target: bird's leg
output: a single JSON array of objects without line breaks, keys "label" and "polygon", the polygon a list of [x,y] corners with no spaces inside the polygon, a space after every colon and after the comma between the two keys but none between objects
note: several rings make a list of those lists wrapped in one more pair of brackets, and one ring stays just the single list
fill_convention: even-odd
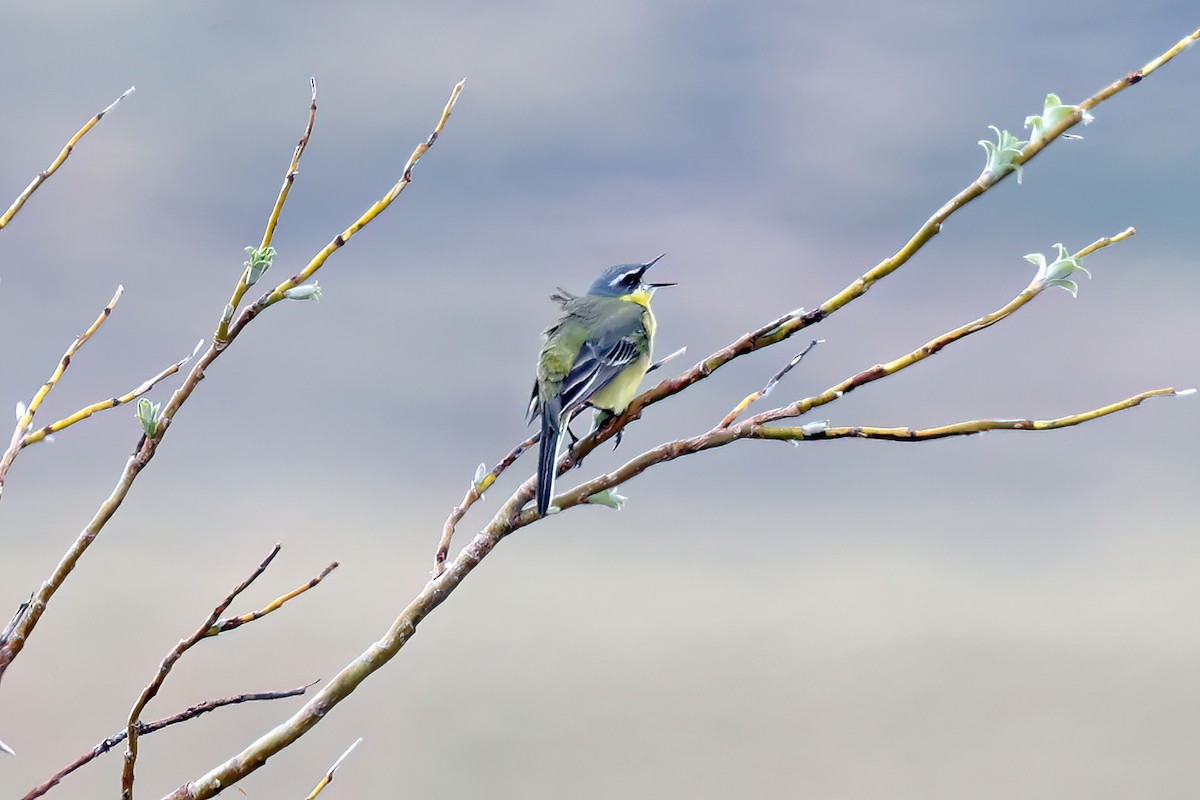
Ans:
[{"label": "bird's leg", "polygon": [[[598,431],[613,418],[618,415],[607,409],[594,408],[593,424],[589,434],[590,435]],[[620,444],[623,437],[623,429],[616,432],[615,436],[614,451]]]},{"label": "bird's leg", "polygon": [[[570,448],[573,448],[580,441],[580,437],[577,436],[570,427],[571,422],[582,412],[582,407],[572,413],[564,426],[566,432],[570,439]],[[582,458],[579,458],[573,467],[577,468],[582,465]]]}]

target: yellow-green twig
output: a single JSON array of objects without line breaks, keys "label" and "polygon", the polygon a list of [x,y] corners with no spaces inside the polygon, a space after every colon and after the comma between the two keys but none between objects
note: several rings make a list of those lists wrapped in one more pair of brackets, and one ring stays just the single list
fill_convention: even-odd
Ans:
[{"label": "yellow-green twig", "polygon": [[1175,396],[1181,394],[1175,388],[1162,388],[1143,392],[1120,401],[1088,411],[1053,419],[1042,420],[1022,419],[979,419],[923,429],[893,427],[889,428],[863,426],[831,427],[814,430],[790,426],[762,426],[750,431],[747,438],[793,441],[816,441],[849,438],[857,438],[904,442],[918,442],[957,436],[964,436],[999,430],[1026,431],[1044,431],[1074,426],[1138,406],[1149,398]]},{"label": "yellow-green twig", "polygon": [[37,175],[7,210],[0,217],[0,230],[6,227],[24,205],[31,195],[63,165],[81,139],[109,112],[122,100],[134,91],[136,87],[130,87],[112,103],[93,117],[69,139],[58,155],[48,167]]},{"label": "yellow-green twig", "polygon": [[177,373],[199,350],[199,346],[192,354],[174,363],[126,394],[101,401],[85,407],[53,423],[26,434],[21,443],[22,448],[42,441],[49,436],[86,419],[96,413],[123,405],[143,395],[156,385],[166,378]]},{"label": "yellow-green twig", "polygon": [[[308,118],[304,131],[298,141],[275,203],[269,216],[259,248],[260,253],[270,247],[285,203],[298,173],[300,161],[310,139],[314,127],[317,110],[317,97],[316,78],[310,78],[311,100]],[[238,282],[214,335],[214,339],[219,342],[224,342],[228,336],[228,329],[233,315],[250,287],[249,278],[250,269],[248,265]]]},{"label": "yellow-green twig", "polygon": [[76,352],[92,337],[109,317],[124,293],[124,286],[118,286],[117,290],[92,324],[72,342],[63,355],[49,378],[35,394],[19,419],[9,446],[0,460],[0,498],[2,494],[5,477],[17,455],[24,445],[24,440],[32,425],[34,418],[42,403],[63,376]]}]

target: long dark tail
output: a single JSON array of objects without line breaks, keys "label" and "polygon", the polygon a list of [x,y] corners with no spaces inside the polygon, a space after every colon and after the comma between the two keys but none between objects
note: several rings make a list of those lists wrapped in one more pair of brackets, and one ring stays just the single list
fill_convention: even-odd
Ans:
[{"label": "long dark tail", "polygon": [[561,423],[557,409],[550,407],[553,403],[548,403],[542,408],[541,419],[541,437],[539,449],[537,491],[536,500],[539,516],[546,516],[553,496],[555,482],[558,445],[561,433],[560,429]]}]

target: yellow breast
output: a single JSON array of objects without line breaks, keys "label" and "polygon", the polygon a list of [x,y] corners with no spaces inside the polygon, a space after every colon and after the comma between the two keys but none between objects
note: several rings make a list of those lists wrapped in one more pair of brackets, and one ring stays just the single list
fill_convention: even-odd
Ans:
[{"label": "yellow breast", "polygon": [[622,297],[621,299],[643,306],[642,323],[646,331],[649,345],[648,352],[627,367],[606,386],[591,397],[589,401],[593,406],[619,414],[625,411],[632,399],[637,396],[641,382],[651,362],[651,351],[656,328],[656,321],[649,304],[652,291],[639,291]]}]

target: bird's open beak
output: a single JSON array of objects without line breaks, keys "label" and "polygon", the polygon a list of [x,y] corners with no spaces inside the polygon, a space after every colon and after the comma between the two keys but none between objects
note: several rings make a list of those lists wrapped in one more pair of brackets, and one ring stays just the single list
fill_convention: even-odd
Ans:
[{"label": "bird's open beak", "polygon": [[[650,289],[662,288],[677,285],[675,282],[665,282],[655,283],[643,282],[643,286]],[[642,274],[666,255],[665,253],[659,255],[644,265],[642,269]]]}]

